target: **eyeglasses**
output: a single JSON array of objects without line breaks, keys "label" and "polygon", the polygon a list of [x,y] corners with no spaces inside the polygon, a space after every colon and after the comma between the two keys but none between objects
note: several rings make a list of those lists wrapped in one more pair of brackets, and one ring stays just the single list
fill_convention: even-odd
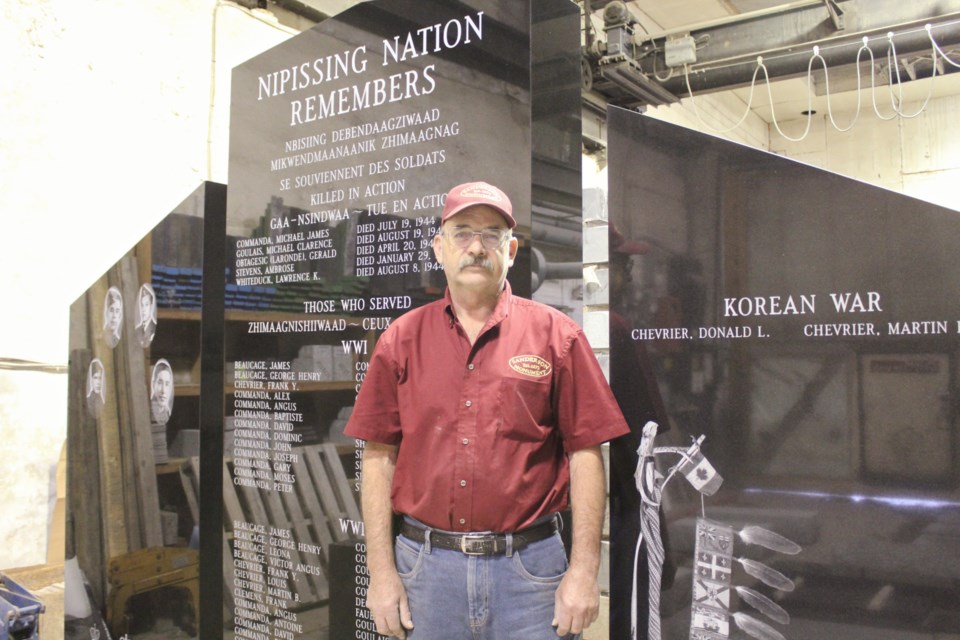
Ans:
[{"label": "eyeglasses", "polygon": [[447,235],[458,248],[465,249],[471,245],[475,236],[479,235],[484,248],[488,250],[494,250],[499,249],[510,235],[509,231],[505,231],[493,229],[487,229],[480,231],[474,231],[470,229],[458,229],[450,233],[444,232],[443,235]]}]

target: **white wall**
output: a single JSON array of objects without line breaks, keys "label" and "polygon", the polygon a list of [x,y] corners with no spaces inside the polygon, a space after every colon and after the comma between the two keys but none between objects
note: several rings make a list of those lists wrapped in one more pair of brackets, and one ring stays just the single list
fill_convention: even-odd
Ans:
[{"label": "white wall", "polygon": [[[876,116],[871,108],[865,109],[849,132],[843,133],[834,128],[825,114],[814,116],[809,135],[801,142],[791,142],[772,129],[770,135],[770,150],[806,163],[960,211],[960,190],[956,188],[960,174],[960,96],[933,98],[921,112],[922,102],[907,104],[901,110],[908,114],[921,113],[916,118],[897,118],[886,121]],[[806,125],[805,118],[786,123],[780,126],[789,137],[799,137]],[[836,123],[843,128],[853,121],[854,112],[835,114]]]},{"label": "white wall", "polygon": [[[843,133],[833,126],[825,113],[813,115],[808,135],[800,142],[790,140],[755,115],[751,115],[737,128],[722,133],[740,120],[743,113],[743,102],[731,93],[698,97],[696,111],[686,99],[679,104],[650,110],[648,114],[653,117],[779,154],[846,176],[948,207],[960,210],[960,191],[955,187],[960,175],[960,96],[949,96],[931,99],[924,109],[922,102],[905,103],[900,111],[907,114],[919,113],[918,117],[884,120],[876,116],[871,106],[866,101],[854,123],[855,111],[835,112],[834,119],[840,128],[853,124],[849,131]],[[792,138],[799,138],[807,125],[806,117],[779,123],[783,133]]]},{"label": "white wall", "polygon": [[[161,3],[130,2],[126,0],[15,0],[0,3],[0,59],[4,60],[0,97],[0,284],[6,303],[0,326],[0,357],[66,364],[69,306],[89,285],[204,179],[226,182],[230,68],[290,37],[292,29],[264,21],[235,5],[211,0],[172,0]],[[0,435],[3,476],[0,486],[0,569],[45,562],[50,469],[57,462],[66,432],[66,375],[0,371]],[[215,88],[211,116],[211,77]]]}]

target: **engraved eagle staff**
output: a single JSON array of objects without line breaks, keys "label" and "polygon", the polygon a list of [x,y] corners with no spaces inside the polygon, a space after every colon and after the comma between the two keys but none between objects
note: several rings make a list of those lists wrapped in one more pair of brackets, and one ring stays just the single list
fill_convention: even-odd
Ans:
[{"label": "engraved eagle staff", "polygon": [[637,489],[641,495],[640,531],[635,552],[633,590],[631,601],[631,633],[633,640],[637,639],[637,614],[636,569],[642,542],[646,539],[649,582],[648,591],[648,640],[660,640],[660,592],[662,576],[662,569],[665,555],[659,523],[659,513],[664,477],[657,471],[655,462],[654,441],[658,427],[657,423],[650,421],[643,426],[641,442],[638,452],[639,460],[635,476]]},{"label": "engraved eagle staff", "polygon": [[[631,637],[636,640],[637,612],[636,583],[636,567],[642,542],[646,538],[649,577],[648,598],[648,640],[661,640],[660,617],[660,591],[665,553],[660,529],[659,512],[663,488],[678,470],[703,495],[713,495],[722,483],[722,479],[700,450],[700,445],[706,436],[702,436],[687,448],[675,447],[654,448],[654,441],[658,427],[657,423],[650,421],[643,427],[641,442],[638,452],[639,460],[635,476],[637,488],[641,497],[640,521],[641,533],[638,539],[634,561],[634,583],[631,606]],[[665,479],[656,469],[655,456],[662,453],[673,453],[681,456],[681,461],[672,467]]]}]

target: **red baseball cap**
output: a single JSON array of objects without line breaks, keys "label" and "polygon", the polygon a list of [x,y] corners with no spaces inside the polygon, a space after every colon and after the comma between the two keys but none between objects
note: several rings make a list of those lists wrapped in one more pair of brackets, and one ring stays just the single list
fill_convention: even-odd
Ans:
[{"label": "red baseball cap", "polygon": [[471,182],[456,186],[447,193],[441,221],[441,225],[453,216],[467,208],[474,206],[484,205],[492,208],[502,215],[509,228],[514,228],[517,223],[512,214],[512,205],[507,195],[500,189],[485,182]]},{"label": "red baseball cap", "polygon": [[611,224],[609,228],[609,252],[627,255],[646,254],[650,248],[648,244],[641,241],[637,241],[626,238],[619,230],[616,226]]}]

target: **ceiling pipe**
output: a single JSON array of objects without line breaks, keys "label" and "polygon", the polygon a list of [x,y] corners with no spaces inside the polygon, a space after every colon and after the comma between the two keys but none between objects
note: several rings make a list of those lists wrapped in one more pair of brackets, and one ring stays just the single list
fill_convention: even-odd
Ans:
[{"label": "ceiling pipe", "polygon": [[[832,39],[766,51],[761,56],[771,80],[802,76],[808,72],[814,46],[818,47],[820,55],[829,68],[855,64],[865,38],[875,58],[879,61],[885,60],[891,44],[886,30],[879,30]],[[748,85],[752,82],[757,66],[758,54],[751,54],[713,64],[692,65],[689,72],[689,85],[694,94],[735,88]],[[912,26],[910,31],[896,33],[893,41],[898,58],[920,54],[930,54],[932,47],[927,31],[920,24]],[[934,38],[943,49],[960,44],[960,14],[953,22],[933,28]],[[665,89],[678,96],[688,96],[687,81],[681,70],[672,79],[658,83]],[[860,63],[868,62],[869,54],[862,53]],[[814,63],[813,71],[822,71],[822,64]]]},{"label": "ceiling pipe", "polygon": [[694,60],[688,65],[691,88],[695,94],[735,88],[751,84],[760,56],[772,80],[806,75],[815,45],[830,68],[854,64],[865,36],[875,57],[887,57],[887,33],[892,32],[898,56],[927,55],[932,47],[924,25],[933,24],[933,34],[940,47],[951,47],[960,44],[960,0],[798,0],[771,8],[721,19],[651,36],[639,33],[630,18],[606,23],[607,39],[605,52],[599,60],[591,59],[595,78],[602,78],[605,65],[622,64],[625,58],[635,67],[634,79],[644,85],[645,91],[599,85],[599,89],[608,99],[631,104],[657,104],[659,100],[650,100],[649,93],[683,96],[688,94],[683,66],[667,67],[665,50],[669,41],[695,43]]}]

